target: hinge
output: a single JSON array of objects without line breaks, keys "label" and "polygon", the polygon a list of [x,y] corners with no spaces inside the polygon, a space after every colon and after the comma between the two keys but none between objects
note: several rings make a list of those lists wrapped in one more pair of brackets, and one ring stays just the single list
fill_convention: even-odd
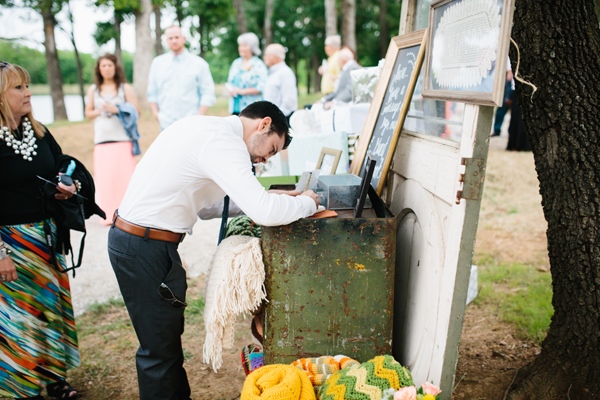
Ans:
[{"label": "hinge", "polygon": [[480,197],[485,176],[485,160],[480,158],[461,158],[461,165],[465,166],[465,171],[459,175],[460,188],[456,194],[456,204],[459,204],[461,199],[478,200]]}]

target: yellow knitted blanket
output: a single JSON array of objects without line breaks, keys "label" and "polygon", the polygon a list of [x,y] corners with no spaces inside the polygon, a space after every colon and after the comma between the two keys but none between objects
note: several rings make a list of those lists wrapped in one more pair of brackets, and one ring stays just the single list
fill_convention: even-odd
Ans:
[{"label": "yellow knitted blanket", "polygon": [[272,364],[261,367],[255,370],[247,376],[241,394],[240,400],[317,400],[312,385],[305,372],[291,365],[277,364]]}]

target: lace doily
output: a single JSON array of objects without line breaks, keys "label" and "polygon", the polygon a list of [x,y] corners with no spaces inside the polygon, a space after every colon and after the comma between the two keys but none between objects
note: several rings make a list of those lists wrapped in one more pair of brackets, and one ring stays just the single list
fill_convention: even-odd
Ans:
[{"label": "lace doily", "polygon": [[492,67],[492,63],[496,60],[501,21],[500,9],[497,0],[464,0],[449,7],[443,13],[433,38],[432,62],[431,66],[433,78],[437,84],[443,88],[467,88],[479,85],[488,74]]}]

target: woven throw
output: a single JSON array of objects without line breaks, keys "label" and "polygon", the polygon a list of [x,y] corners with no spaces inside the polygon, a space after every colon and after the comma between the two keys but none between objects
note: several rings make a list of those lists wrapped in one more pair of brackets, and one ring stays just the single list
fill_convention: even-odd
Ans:
[{"label": "woven throw", "polygon": [[276,364],[264,366],[255,370],[247,376],[241,393],[240,400],[256,400],[260,399],[273,400],[317,400],[312,385],[305,373],[292,365]]},{"label": "woven throw", "polygon": [[382,400],[385,393],[392,389],[396,390],[406,386],[413,386],[413,381],[410,371],[397,362],[391,355],[378,356],[360,365],[355,365],[343,369],[329,377],[320,390],[319,395],[319,400]]},{"label": "woven throw", "polygon": [[295,361],[291,364],[305,371],[314,388],[317,393],[323,383],[333,374],[341,370],[341,369],[360,364],[357,360],[342,355],[336,356],[323,356],[315,358],[302,358]]},{"label": "woven throw", "polygon": [[204,316],[206,335],[203,350],[203,363],[210,363],[215,373],[222,365],[222,348],[229,349],[233,347],[234,339],[234,326],[237,315],[253,311],[257,309],[266,296],[264,285],[265,274],[260,243],[260,239],[247,236],[231,236],[221,242],[211,260],[209,274],[207,281]]}]

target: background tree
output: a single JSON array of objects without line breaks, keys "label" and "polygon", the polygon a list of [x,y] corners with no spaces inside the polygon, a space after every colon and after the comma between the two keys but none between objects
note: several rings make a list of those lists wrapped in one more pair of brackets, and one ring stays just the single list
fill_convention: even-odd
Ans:
[{"label": "background tree", "polygon": [[325,0],[325,17],[326,21],[325,30],[325,36],[329,36],[338,34],[337,15],[336,0]]},{"label": "background tree", "polygon": [[522,110],[524,128],[531,143],[540,186],[544,216],[548,223],[547,236],[553,291],[554,314],[539,356],[519,374],[518,385],[511,393],[511,399],[553,399],[598,398],[600,394],[600,235],[600,114],[598,110],[600,95],[600,30],[593,0],[561,0],[550,2],[535,0],[517,0],[512,35],[519,49],[511,47],[512,68],[534,86],[517,81],[518,100]]},{"label": "background tree", "polygon": [[115,56],[122,61],[121,27],[123,22],[133,17],[135,11],[139,8],[139,4],[138,0],[96,0],[95,6],[99,8],[111,10],[113,15],[110,21],[100,22],[96,23],[96,30],[94,33],[94,39],[97,44],[101,46],[113,40],[115,41]]},{"label": "background tree", "polygon": [[81,57],[76,43],[74,31],[74,21],[70,3],[68,0],[66,4],[67,13],[67,17],[69,22],[70,28],[69,30],[63,29],[65,28],[59,25],[60,29],[68,35],[70,40],[73,47],[76,63],[77,68],[76,71],[77,81],[82,104],[82,113],[85,109],[85,94],[84,90],[83,67]]},{"label": "background tree", "polygon": [[153,7],[154,23],[155,21],[154,28],[154,48],[155,56],[161,55],[163,52],[162,40],[161,15],[161,10],[162,4],[153,1]]},{"label": "background tree", "polygon": [[150,21],[150,17],[153,10],[153,6],[151,0],[140,0],[139,7],[134,13],[136,20],[135,24],[136,36],[136,50],[134,56],[133,86],[140,102],[140,106],[147,110],[148,106],[146,99],[146,91],[150,66],[153,56],[152,52],[153,46],[153,42],[151,34]]},{"label": "background tree", "polygon": [[44,44],[48,73],[48,77],[53,107],[54,121],[68,120],[64,99],[63,86],[63,79],[60,71],[58,53],[55,38],[55,32],[56,22],[55,15],[62,9],[63,3],[59,1],[47,0],[42,0],[35,3],[31,3],[32,8],[38,10],[42,16],[44,31]]},{"label": "background tree", "polygon": [[243,0],[232,0],[235,12],[238,30],[239,34],[248,32],[247,22],[246,21],[246,17]]},{"label": "background tree", "polygon": [[272,22],[273,12],[274,0],[266,0],[265,5],[265,13],[263,33],[263,44],[265,48],[269,45],[273,43],[273,39]]},{"label": "background tree", "polygon": [[[28,0],[24,2],[25,6],[32,9],[41,15],[43,24],[45,55],[48,81],[50,88],[55,120],[66,120],[67,116],[62,85],[63,85],[55,39],[55,32],[56,22],[55,15],[62,9],[63,5],[62,0]],[[0,4],[7,7],[11,7],[15,5],[15,0],[2,0]],[[27,64],[22,65],[27,68]]]},{"label": "background tree", "polygon": [[342,43],[347,46],[356,51],[357,50],[356,35],[356,0],[342,0],[342,22],[341,26],[342,36]]}]

